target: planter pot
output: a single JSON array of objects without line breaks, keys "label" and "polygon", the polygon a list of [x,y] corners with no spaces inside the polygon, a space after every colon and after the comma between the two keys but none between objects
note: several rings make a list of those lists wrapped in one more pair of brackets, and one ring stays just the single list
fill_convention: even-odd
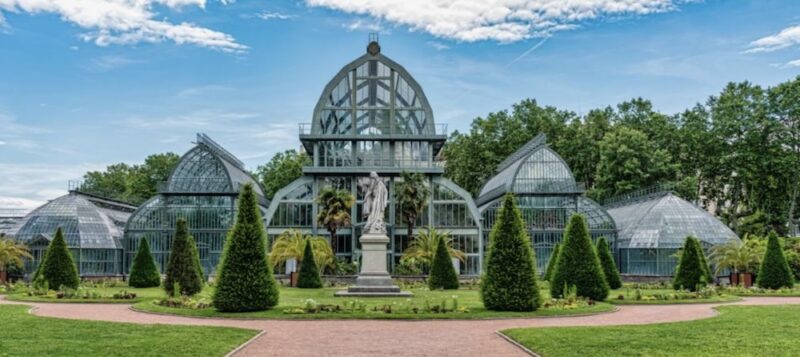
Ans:
[{"label": "planter pot", "polygon": [[733,286],[738,286],[739,284],[739,274],[737,273],[733,273],[733,272],[729,274],[730,285]]},{"label": "planter pot", "polygon": [[299,274],[298,272],[292,272],[290,275],[290,286],[293,287],[297,287],[297,285]]},{"label": "planter pot", "polygon": [[7,272],[5,271],[0,271],[0,283],[5,283],[7,280]]},{"label": "planter pot", "polygon": [[740,281],[743,286],[747,288],[752,287],[753,285],[753,274],[751,273],[743,273],[742,275],[741,273]]}]

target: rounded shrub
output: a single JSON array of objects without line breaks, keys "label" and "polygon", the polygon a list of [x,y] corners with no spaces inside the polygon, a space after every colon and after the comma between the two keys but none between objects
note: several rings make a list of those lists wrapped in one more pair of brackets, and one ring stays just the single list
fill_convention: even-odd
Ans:
[{"label": "rounded shrub", "polygon": [[481,280],[480,293],[485,308],[498,311],[535,311],[540,305],[541,299],[536,278],[535,263],[530,241],[519,210],[516,205],[513,194],[507,193],[497,214],[496,222],[490,234],[490,241],[486,261],[485,271]]},{"label": "rounded shrub", "polygon": [[618,289],[622,287],[622,281],[608,244],[604,236],[597,241],[597,251],[603,270],[603,272],[610,289]]},{"label": "rounded shrub", "polygon": [[562,297],[564,291],[575,287],[576,295],[597,301],[602,301],[607,298],[609,291],[609,286],[605,278],[597,252],[591,241],[587,224],[583,215],[573,213],[565,230],[564,237],[553,277],[550,283],[551,297]]},{"label": "rounded shrub", "polygon": [[137,288],[141,288],[156,287],[160,285],[161,281],[161,277],[151,253],[147,239],[141,237],[139,246],[131,267],[129,278],[129,286]]},{"label": "rounded shrub", "polygon": [[203,287],[203,272],[199,260],[199,256],[194,239],[189,233],[188,225],[185,219],[179,218],[177,222],[164,280],[164,288],[169,295],[175,294],[174,290],[176,286],[180,289],[179,293],[182,295],[191,296],[200,292]]},{"label": "rounded shrub", "polygon": [[225,312],[242,312],[266,310],[278,304],[279,292],[266,253],[266,235],[261,218],[252,184],[245,184],[239,196],[238,211],[235,223],[228,235],[218,271],[218,281],[213,298],[213,304],[217,310]]},{"label": "rounded shrub", "polygon": [[560,243],[557,243],[554,248],[549,260],[545,271],[544,280],[548,281],[548,283],[552,279],[556,264],[558,260],[558,256],[560,249]]},{"label": "rounded shrub", "polygon": [[40,272],[43,278],[51,289],[59,289],[62,287],[77,289],[80,283],[78,272],[71,253],[67,245],[64,237],[63,230],[59,227],[56,232],[54,238],[51,242],[47,250],[46,257],[43,261],[43,265]]},{"label": "rounded shrub", "polygon": [[784,255],[781,245],[774,231],[769,234],[766,252],[762,260],[756,282],[759,287],[767,289],[779,289],[785,287],[793,288],[794,282],[791,270]]},{"label": "rounded shrub", "polygon": [[703,253],[699,243],[695,237],[688,236],[685,241],[677,268],[676,274],[673,280],[673,288],[676,290],[684,290],[697,291],[700,287],[704,286],[708,283],[707,276],[709,275],[707,265],[705,269],[701,256]]},{"label": "rounded shrub", "polygon": [[313,252],[310,239],[306,239],[306,242],[304,250],[303,258],[301,262],[297,284],[298,288],[322,288],[322,282]]},{"label": "rounded shrub", "polygon": [[443,235],[438,240],[434,257],[431,266],[428,282],[429,289],[433,290],[440,289],[459,289],[459,283],[458,276],[453,265],[451,256],[450,256],[447,245],[447,237]]}]

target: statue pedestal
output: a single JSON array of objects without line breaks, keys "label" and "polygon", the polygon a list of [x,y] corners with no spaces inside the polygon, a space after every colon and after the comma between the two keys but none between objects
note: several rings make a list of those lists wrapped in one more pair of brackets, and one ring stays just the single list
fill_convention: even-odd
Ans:
[{"label": "statue pedestal", "polygon": [[361,269],[356,281],[356,286],[351,286],[346,290],[339,291],[334,295],[345,297],[352,296],[371,297],[405,297],[413,295],[409,292],[400,290],[398,286],[394,285],[390,275],[387,270],[387,245],[390,240],[385,234],[363,234],[359,240],[362,248]]}]

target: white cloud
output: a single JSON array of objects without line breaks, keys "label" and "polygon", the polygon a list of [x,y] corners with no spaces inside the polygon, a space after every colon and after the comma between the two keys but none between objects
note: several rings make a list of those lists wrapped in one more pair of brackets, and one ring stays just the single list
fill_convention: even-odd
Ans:
[{"label": "white cloud", "polygon": [[156,43],[170,41],[179,44],[188,44],[228,52],[244,52],[248,47],[237,42],[231,35],[195,25],[187,22],[173,23],[166,20],[157,20],[158,13],[153,8],[158,5],[173,9],[191,6],[205,8],[206,0],[0,0],[0,17],[3,12],[23,12],[31,14],[49,13],[59,15],[62,20],[69,22],[89,31],[80,37],[84,40],[102,46],[114,44]]},{"label": "white cloud", "polygon": [[267,11],[259,13],[254,16],[263,20],[274,20],[272,19],[281,20],[286,20],[291,19],[295,16],[276,12],[265,12]]},{"label": "white cloud", "polygon": [[107,55],[91,60],[91,69],[102,71],[107,71],[127,66],[133,64],[143,62],[138,60],[133,59],[126,56],[112,55]]},{"label": "white cloud", "polygon": [[446,50],[450,48],[451,47],[443,43],[436,41],[429,41],[428,44],[432,47],[438,51]]},{"label": "white cloud", "polygon": [[357,19],[342,25],[349,31],[361,31],[365,30],[375,32],[383,32],[382,26],[378,23],[361,19]]},{"label": "white cloud", "polygon": [[20,197],[4,196],[0,196],[0,209],[9,209],[30,210],[34,209],[43,204],[46,201],[38,200],[34,200]]},{"label": "white cloud", "polygon": [[0,182],[4,182],[0,187],[0,197],[12,198],[20,200],[45,201],[66,193],[69,181],[80,179],[85,172],[104,169],[108,165],[102,164],[50,164],[28,163],[0,163]]},{"label": "white cloud", "polygon": [[800,67],[800,59],[796,59],[798,60],[794,60],[787,62],[786,66],[793,67]]},{"label": "white cloud", "polygon": [[506,43],[523,40],[533,37],[546,37],[556,32],[575,28],[579,22],[605,18],[610,16],[641,15],[671,11],[676,9],[678,3],[689,2],[682,0],[498,0],[492,1],[476,0],[306,0],[307,5],[328,8],[361,15],[369,15],[379,19],[429,33],[437,37],[469,42],[485,40],[492,40]]},{"label": "white cloud", "polygon": [[792,46],[800,44],[800,25],[795,25],[781,30],[779,33],[761,38],[754,41],[749,44],[749,49],[745,52],[749,53],[770,52],[786,48]]}]

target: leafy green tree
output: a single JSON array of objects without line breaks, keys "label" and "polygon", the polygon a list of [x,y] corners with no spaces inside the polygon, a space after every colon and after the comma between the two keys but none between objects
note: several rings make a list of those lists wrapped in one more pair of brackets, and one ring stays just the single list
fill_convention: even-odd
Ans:
[{"label": "leafy green tree", "polygon": [[218,283],[213,296],[213,304],[217,310],[227,312],[240,312],[265,310],[278,305],[279,293],[266,253],[266,235],[252,184],[246,184],[242,189],[238,201],[238,211],[234,225],[228,235],[220,264],[218,275]]},{"label": "leafy green tree", "polygon": [[530,243],[521,214],[516,205],[514,195],[508,192],[504,197],[489,239],[489,248],[485,262],[485,271],[480,285],[481,298],[485,307],[490,310],[507,311],[534,311],[540,306],[541,300],[536,277],[535,262]]},{"label": "leafy green tree", "polygon": [[[10,266],[23,267],[25,259],[33,259],[29,249],[25,244],[16,242],[10,239],[0,238],[0,273],[7,273]],[[0,284],[6,281],[0,280]]]},{"label": "leafy green tree", "polygon": [[425,230],[421,231],[416,239],[410,243],[408,248],[404,252],[400,262],[407,265],[420,267],[426,271],[432,267],[433,262],[438,246],[439,240],[444,241],[450,256],[458,259],[463,262],[465,258],[464,252],[453,247],[453,242],[452,238],[448,232],[437,230],[433,227],[429,226]]},{"label": "leafy green tree", "polygon": [[707,282],[713,285],[715,277],[715,274],[712,274],[710,266],[706,257],[705,252],[698,239],[696,248],[698,252],[698,255],[700,259],[701,267],[702,268]]},{"label": "leafy green tree", "polygon": [[419,215],[423,213],[428,204],[429,190],[425,183],[426,177],[420,173],[412,173],[404,171],[401,174],[402,181],[395,182],[395,193],[396,205],[407,228],[407,236],[409,240],[413,241],[413,232],[415,223]]},{"label": "leafy green tree", "polygon": [[311,240],[307,240],[305,245],[303,258],[300,262],[300,267],[297,285],[298,288],[322,288],[322,282],[317,264],[314,257]]},{"label": "leafy green tree", "polygon": [[350,211],[355,199],[349,191],[329,188],[323,188],[317,200],[319,207],[319,212],[317,216],[317,220],[318,224],[326,228],[330,235],[330,241],[333,252],[337,252],[337,244],[336,233],[338,229],[352,223]]},{"label": "leafy green tree", "polygon": [[785,149],[788,175],[788,184],[790,188],[789,205],[787,214],[787,226],[797,226],[797,203],[800,190],[800,75],[792,80],[780,84],[768,90],[767,97],[770,115],[771,119],[779,123],[782,129],[780,138],[780,142]]},{"label": "leafy green tree", "polygon": [[44,261],[44,265],[41,270],[42,277],[47,281],[50,287],[54,289],[59,289],[62,287],[77,289],[80,283],[78,272],[71,253],[65,241],[63,230],[59,227],[56,232],[54,238],[51,242],[48,248],[47,257]]},{"label": "leafy green tree", "polygon": [[272,199],[277,192],[279,190],[303,175],[302,168],[311,163],[310,157],[304,152],[298,152],[295,150],[288,150],[275,154],[266,165],[258,166],[256,170],[256,176],[263,186],[265,195],[268,199]]},{"label": "leafy green tree", "polygon": [[158,287],[161,282],[161,277],[151,253],[147,239],[141,237],[139,246],[131,267],[129,279],[129,286],[139,288]]},{"label": "leafy green tree", "polygon": [[458,289],[459,285],[458,275],[454,268],[452,260],[448,250],[447,244],[444,239],[439,239],[438,242],[430,273],[428,277],[428,285],[431,290],[442,289]]},{"label": "leafy green tree", "polygon": [[766,252],[763,259],[757,276],[756,283],[759,287],[767,289],[779,289],[784,287],[791,288],[794,284],[793,274],[788,264],[776,233],[774,231],[769,234]]},{"label": "leafy green tree", "polygon": [[327,267],[331,268],[335,268],[334,254],[328,241],[322,237],[308,235],[296,229],[288,229],[279,235],[274,241],[270,250],[269,259],[274,268],[286,263],[286,261],[293,259],[300,263],[303,260],[306,243],[309,242],[317,265],[320,271]]},{"label": "leafy green tree", "polygon": [[608,243],[604,237],[601,237],[597,243],[597,251],[603,270],[603,272],[610,289],[618,289],[622,287],[622,282],[617,267],[610,250]]},{"label": "leafy green tree", "polygon": [[167,180],[172,171],[181,158],[174,153],[152,154],[146,158],[142,165],[132,165],[121,163],[110,165],[103,171],[89,171],[83,177],[83,182],[79,190],[85,192],[113,199],[139,204],[143,202],[156,194],[158,183]]},{"label": "leafy green tree", "polygon": [[548,281],[548,283],[552,279],[558,259],[558,255],[560,250],[560,243],[557,243],[554,248],[547,265],[545,273],[544,280]]},{"label": "leafy green tree", "polygon": [[673,280],[673,288],[676,290],[687,289],[685,290],[695,291],[701,287],[705,286],[708,282],[707,277],[707,268],[703,269],[703,263],[701,257],[702,251],[699,243],[696,238],[690,236],[686,238],[677,268],[676,274]]},{"label": "leafy green tree", "polygon": [[173,295],[175,286],[179,286],[181,295],[191,296],[197,294],[203,289],[204,279],[202,268],[199,262],[199,255],[194,238],[190,235],[188,225],[185,219],[179,218],[177,222],[171,249],[165,274],[164,288],[168,295]]},{"label": "leafy green tree", "polygon": [[574,286],[577,295],[597,301],[602,301],[607,298],[609,291],[609,286],[604,275],[600,260],[591,240],[587,224],[583,214],[573,214],[567,225],[553,276],[550,282],[551,296],[556,297],[562,297],[565,287],[570,288]]}]

